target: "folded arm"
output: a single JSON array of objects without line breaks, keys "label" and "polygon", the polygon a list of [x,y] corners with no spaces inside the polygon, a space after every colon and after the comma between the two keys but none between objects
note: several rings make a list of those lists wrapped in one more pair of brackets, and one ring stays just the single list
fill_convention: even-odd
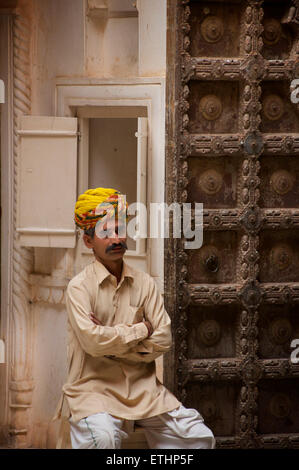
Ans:
[{"label": "folded arm", "polygon": [[171,348],[172,341],[171,328],[171,320],[164,307],[164,302],[162,297],[153,278],[149,277],[149,289],[144,304],[144,316],[146,321],[149,321],[153,329],[153,333],[147,338],[142,339],[138,344],[132,346],[123,356],[126,359],[139,362],[151,362]]},{"label": "folded arm", "polygon": [[66,305],[70,322],[75,332],[83,350],[92,356],[96,357],[107,355],[114,355],[121,356],[124,354],[129,353],[131,349],[148,336],[148,330],[143,321],[130,326],[123,324],[116,325],[112,327],[108,326],[97,325],[91,320],[90,315],[91,310],[90,297],[83,285],[77,286],[70,284],[67,289],[66,298]]}]

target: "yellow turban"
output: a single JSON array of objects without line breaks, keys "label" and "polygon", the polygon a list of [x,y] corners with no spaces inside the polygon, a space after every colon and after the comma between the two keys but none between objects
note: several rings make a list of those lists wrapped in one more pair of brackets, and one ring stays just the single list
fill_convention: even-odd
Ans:
[{"label": "yellow turban", "polygon": [[119,191],[111,188],[98,188],[94,189],[90,189],[79,196],[75,206],[75,222],[81,229],[86,230],[95,226],[97,222],[107,214],[109,216],[113,215],[117,212],[119,213],[125,209],[127,209],[124,204],[124,199]]}]

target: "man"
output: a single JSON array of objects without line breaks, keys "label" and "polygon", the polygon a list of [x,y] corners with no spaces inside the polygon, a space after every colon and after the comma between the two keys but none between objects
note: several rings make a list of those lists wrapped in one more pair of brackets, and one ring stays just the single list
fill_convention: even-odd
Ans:
[{"label": "man", "polygon": [[211,430],[204,424],[202,416],[195,409],[186,409],[156,378],[155,359],[171,348],[171,334],[170,319],[164,308],[163,301],[154,281],[148,274],[135,270],[122,260],[127,247],[126,237],[120,234],[126,221],[126,207],[119,192],[109,188],[98,188],[84,192],[77,201],[75,211],[75,222],[84,232],[83,239],[86,246],[94,251],[95,260],[69,282],[66,295],[66,302],[69,324],[68,357],[69,371],[67,383],[63,386],[63,394],[56,417],[69,418],[72,448],[121,448],[121,442],[136,423],[144,428],[145,435],[150,448],[214,448],[215,440]]}]

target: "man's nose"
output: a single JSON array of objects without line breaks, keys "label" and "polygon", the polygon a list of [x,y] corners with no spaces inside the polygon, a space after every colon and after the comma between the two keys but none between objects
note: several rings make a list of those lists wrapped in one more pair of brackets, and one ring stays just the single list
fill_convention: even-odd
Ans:
[{"label": "man's nose", "polygon": [[113,242],[113,243],[117,244],[124,240],[124,239],[119,236],[118,233],[114,232],[111,236],[110,238]]}]

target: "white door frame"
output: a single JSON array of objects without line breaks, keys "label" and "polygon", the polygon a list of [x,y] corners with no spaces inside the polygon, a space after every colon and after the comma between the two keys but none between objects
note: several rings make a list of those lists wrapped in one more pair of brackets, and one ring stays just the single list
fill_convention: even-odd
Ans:
[{"label": "white door frame", "polygon": [[[122,80],[109,79],[64,78],[56,80],[56,93],[55,116],[71,117],[76,115],[78,108],[88,107],[92,108],[105,106],[132,107],[146,107],[148,119],[148,187],[147,202],[164,202],[165,172],[165,79],[157,78],[121,79]],[[163,292],[163,284],[164,268],[162,260],[164,259],[164,239],[148,239],[149,245],[148,251],[149,257],[148,270],[158,283],[161,292]]]}]

